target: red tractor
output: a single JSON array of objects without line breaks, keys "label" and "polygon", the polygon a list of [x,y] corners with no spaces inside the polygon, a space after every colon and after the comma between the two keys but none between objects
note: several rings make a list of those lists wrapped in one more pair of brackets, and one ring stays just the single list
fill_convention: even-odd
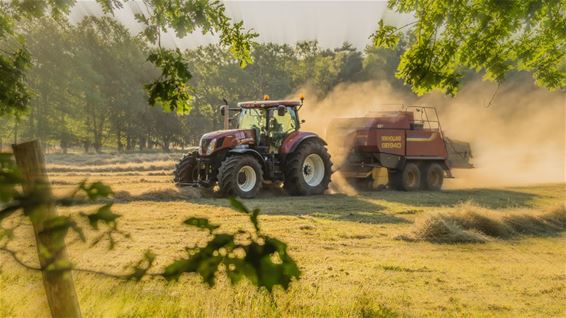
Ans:
[{"label": "red tractor", "polygon": [[444,136],[435,108],[422,106],[410,106],[401,111],[390,111],[374,112],[360,118],[337,118],[330,124],[327,133],[327,138],[339,146],[332,150],[340,165],[338,170],[350,184],[363,189],[375,189],[387,185],[392,189],[408,191],[421,190],[440,190],[443,184],[444,177],[452,177],[450,168],[471,168],[469,161],[471,154],[469,143],[450,140]]},{"label": "red tractor", "polygon": [[[314,133],[300,131],[300,123],[298,112],[303,104],[303,97],[300,101],[288,100],[271,100],[242,102],[232,109],[226,104],[220,108],[224,118],[224,130],[211,132],[202,136],[198,151],[185,155],[177,165],[175,172],[175,182],[179,185],[190,185],[211,188],[217,185],[221,194],[249,198],[256,196],[264,183],[282,184],[287,193],[291,195],[308,195],[321,194],[327,189],[330,182],[332,165],[324,140]],[[237,129],[228,129],[231,120],[230,111],[236,111]]]}]

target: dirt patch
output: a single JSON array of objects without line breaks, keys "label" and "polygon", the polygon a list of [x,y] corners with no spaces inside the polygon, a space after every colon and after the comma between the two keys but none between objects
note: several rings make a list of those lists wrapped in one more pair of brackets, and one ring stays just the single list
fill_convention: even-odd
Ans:
[{"label": "dirt patch", "polygon": [[470,203],[465,203],[458,206],[455,212],[447,213],[429,214],[417,220],[410,233],[399,236],[396,238],[407,241],[427,241],[435,243],[484,243],[496,239],[511,239],[522,235],[545,236],[552,236],[566,230],[566,208],[562,206],[552,209],[545,213],[526,213],[501,214]]}]

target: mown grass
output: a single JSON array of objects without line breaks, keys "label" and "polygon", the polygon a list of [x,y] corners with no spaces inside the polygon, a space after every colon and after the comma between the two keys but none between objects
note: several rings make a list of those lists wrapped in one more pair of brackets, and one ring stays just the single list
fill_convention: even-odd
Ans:
[{"label": "mown grass", "polygon": [[[273,192],[246,202],[251,207],[260,207],[264,213],[260,218],[264,231],[287,242],[303,273],[302,280],[293,283],[287,294],[278,289],[273,297],[244,283],[232,288],[223,279],[213,289],[202,285],[196,277],[186,276],[176,283],[149,280],[138,283],[117,281],[88,274],[74,273],[84,317],[421,317],[425,316],[458,317],[563,317],[566,313],[566,239],[563,232],[553,236],[516,234],[510,239],[491,239],[483,244],[439,244],[426,241],[408,242],[396,239],[401,235],[410,233],[420,218],[461,213],[463,203],[474,202],[468,206],[499,219],[519,213],[529,217],[565,203],[565,184],[554,184],[519,188],[450,190],[439,193],[374,192],[349,196],[338,194],[293,199]],[[245,217],[230,209],[226,200],[199,194],[190,189],[175,189],[169,176],[128,175],[116,174],[96,177],[111,184],[117,193],[114,210],[124,215],[120,220],[122,229],[132,234],[132,239],[120,242],[114,251],[107,251],[104,246],[87,249],[85,245],[71,245],[68,252],[78,266],[121,273],[126,265],[138,259],[147,248],[158,253],[158,267],[184,254],[182,248],[202,241],[205,234],[182,225],[182,220],[189,216],[207,217],[227,230],[248,226]],[[4,254],[0,254],[0,317],[43,317],[48,315],[40,275],[20,268]],[[13,246],[27,251],[22,257],[33,264],[36,260],[30,226],[25,226],[16,233],[19,242]],[[71,190],[71,185],[83,179],[84,175],[71,176],[61,173],[50,176],[57,193]],[[61,213],[77,213],[89,207],[82,206],[61,210]]]},{"label": "mown grass", "polygon": [[397,238],[407,241],[427,241],[435,243],[445,243],[449,244],[464,243],[485,243],[494,239],[508,239],[517,238],[523,235],[540,236],[548,236],[559,235],[562,231],[566,231],[566,206],[558,206],[543,213],[534,213],[530,211],[503,214],[497,213],[468,202],[459,205],[451,212],[425,215],[415,222],[410,233],[401,235]]}]

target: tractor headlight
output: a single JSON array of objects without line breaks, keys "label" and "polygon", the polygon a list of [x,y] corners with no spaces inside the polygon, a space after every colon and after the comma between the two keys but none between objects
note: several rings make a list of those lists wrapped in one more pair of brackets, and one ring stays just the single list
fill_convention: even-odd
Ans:
[{"label": "tractor headlight", "polygon": [[217,139],[212,139],[207,148],[205,154],[207,156],[211,154],[215,151]]}]

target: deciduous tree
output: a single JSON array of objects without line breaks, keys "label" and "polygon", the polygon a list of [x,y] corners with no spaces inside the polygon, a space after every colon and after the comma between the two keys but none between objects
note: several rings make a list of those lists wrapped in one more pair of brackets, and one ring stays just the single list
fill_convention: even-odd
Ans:
[{"label": "deciduous tree", "polygon": [[484,73],[484,79],[501,82],[510,71],[530,71],[536,84],[551,90],[563,88],[566,82],[566,10],[564,1],[554,0],[496,1],[491,0],[431,1],[399,0],[390,0],[388,7],[400,13],[413,15],[416,20],[400,27],[388,26],[381,19],[378,29],[371,37],[376,47],[393,47],[397,45],[401,32],[406,31],[415,38],[401,57],[396,76],[412,87],[413,91],[420,95],[433,90],[439,90],[449,95],[457,94],[463,76],[467,70],[471,70]]}]

